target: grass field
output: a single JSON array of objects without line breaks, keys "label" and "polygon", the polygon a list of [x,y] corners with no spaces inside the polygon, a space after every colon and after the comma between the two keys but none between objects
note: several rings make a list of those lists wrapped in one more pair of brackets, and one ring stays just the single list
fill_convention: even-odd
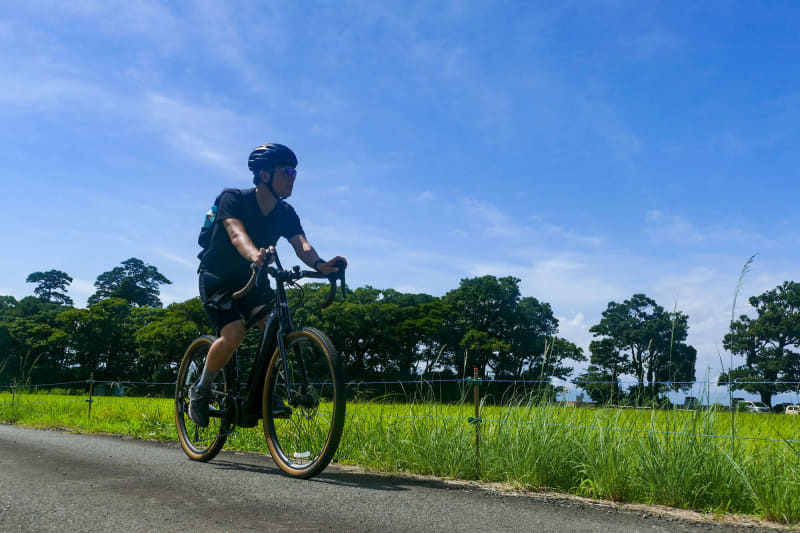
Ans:
[{"label": "grass field", "polygon": [[[528,406],[486,407],[481,410],[480,447],[476,453],[476,425],[467,422],[475,407],[434,404],[349,403],[345,432],[335,460],[376,470],[409,472],[455,478],[505,482],[530,490],[548,489],[618,501],[653,503],[717,513],[745,513],[788,524],[800,524],[800,443],[800,416],[702,411],[694,412],[573,408],[557,406]],[[52,394],[17,394],[12,405],[11,393],[0,393],[0,421],[34,427],[70,428],[77,431],[122,434],[145,439],[177,441],[171,399],[95,397],[89,419],[87,397]],[[240,429],[229,438],[225,448],[267,453],[261,428]]]}]

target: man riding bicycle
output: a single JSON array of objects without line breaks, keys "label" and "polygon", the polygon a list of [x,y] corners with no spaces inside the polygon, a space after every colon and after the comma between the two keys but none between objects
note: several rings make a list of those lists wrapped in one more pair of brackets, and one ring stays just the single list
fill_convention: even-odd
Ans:
[{"label": "man riding bicycle", "polygon": [[[256,147],[249,156],[248,167],[253,174],[255,188],[247,190],[226,189],[220,196],[208,246],[200,253],[199,286],[201,301],[218,335],[208,352],[201,377],[190,391],[189,417],[197,425],[204,427],[209,425],[209,403],[211,399],[211,387],[217,375],[229,361],[245,337],[246,326],[256,322],[263,329],[273,292],[268,285],[250,293],[240,300],[233,300],[233,293],[246,284],[251,272],[249,267],[253,263],[261,267],[270,256],[278,239],[282,236],[290,242],[298,258],[309,266],[324,274],[336,273],[339,269],[334,265],[339,261],[347,262],[339,255],[328,261],[322,260],[306,238],[297,213],[285,200],[291,195],[296,176],[297,157],[288,147],[274,142]],[[287,416],[292,413],[290,407],[277,400],[273,411],[276,416]]]}]

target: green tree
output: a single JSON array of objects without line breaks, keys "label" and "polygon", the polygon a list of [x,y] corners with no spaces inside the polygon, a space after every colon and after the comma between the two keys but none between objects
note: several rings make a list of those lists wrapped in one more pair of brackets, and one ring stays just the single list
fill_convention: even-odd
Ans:
[{"label": "green tree", "polygon": [[[558,323],[549,304],[532,297],[520,298],[518,278],[485,276],[462,280],[459,288],[446,294],[443,300],[446,307],[442,333],[442,344],[460,348],[461,352],[449,351],[449,363],[461,376],[477,366],[481,375],[493,374],[495,378],[541,380],[543,388],[548,388],[550,377],[563,378],[572,373],[572,368],[564,363],[568,360],[585,360],[581,349],[566,340],[557,338]],[[464,359],[459,356],[467,353]]]},{"label": "green tree", "polygon": [[12,356],[12,338],[8,328],[9,322],[13,317],[14,310],[17,304],[17,300],[12,296],[0,295],[0,383],[9,382],[15,375],[10,367]]},{"label": "green tree", "polygon": [[438,379],[455,377],[453,370],[442,357],[450,337],[450,333],[447,329],[447,322],[448,308],[441,298],[430,297],[431,299],[418,305],[416,314],[405,321],[401,327],[409,337],[416,338],[417,344],[417,362],[421,376],[427,379]]},{"label": "green tree", "polygon": [[149,309],[137,320],[145,322],[136,329],[134,336],[138,357],[136,371],[139,378],[149,381],[169,381],[175,378],[180,361],[185,351],[193,339],[202,333],[210,330],[211,326],[199,297],[180,303],[171,304],[165,309]]},{"label": "green tree", "polygon": [[392,362],[391,366],[398,379],[405,380],[416,379],[424,370],[423,360],[435,343],[430,334],[420,322],[425,312],[429,309],[428,305],[436,301],[433,296],[425,294],[402,293],[393,289],[384,289],[381,294],[381,301],[387,308],[389,322],[384,334],[385,338],[383,342],[387,346]]},{"label": "green tree", "polygon": [[755,308],[757,315],[754,319],[742,314],[738,320],[731,323],[729,333],[723,338],[723,346],[737,356],[745,358],[744,364],[720,375],[718,384],[725,385],[731,380],[733,389],[759,394],[765,404],[770,405],[773,394],[795,390],[800,379],[800,303],[800,284],[788,281],[771,290],[749,299],[750,305]]},{"label": "green tree", "polygon": [[17,304],[17,300],[12,296],[0,295],[0,319],[2,319],[5,313],[15,308]]},{"label": "green tree", "polygon": [[347,299],[337,299],[329,309],[323,310],[319,307],[328,293],[328,285],[318,284],[305,284],[302,291],[293,289],[288,292],[295,326],[313,325],[326,332],[340,353],[348,380],[412,380],[433,369],[439,350],[437,335],[441,330],[441,300],[425,294],[409,294],[390,289],[381,290],[368,286],[349,291]]},{"label": "green tree", "polygon": [[33,272],[27,276],[26,282],[38,284],[34,290],[34,294],[39,297],[42,301],[51,302],[67,305],[73,305],[73,300],[65,294],[68,285],[72,283],[73,278],[64,272],[57,270],[50,270],[45,272]]},{"label": "green tree", "polygon": [[696,350],[683,342],[688,334],[688,316],[679,312],[667,312],[644,294],[635,294],[632,298],[621,303],[611,302],[602,314],[601,322],[589,329],[599,339],[590,342],[591,362],[599,372],[612,375],[615,382],[622,373],[634,375],[637,383],[630,389],[631,400],[637,403],[647,400],[655,400],[661,392],[669,389],[686,391],[694,379]]},{"label": "green tree", "polygon": [[172,283],[158,271],[156,267],[146,264],[138,258],[131,258],[122,262],[122,266],[116,267],[110,271],[100,274],[94,284],[97,290],[88,300],[88,304],[92,305],[109,298],[122,298],[132,305],[142,307],[163,307],[159,297],[160,293],[159,285]]},{"label": "green tree", "polygon": [[6,382],[16,377],[18,382],[27,384],[57,381],[62,376],[66,357],[64,333],[56,327],[56,316],[63,307],[57,304],[42,301],[35,297],[27,297],[18,302],[9,297],[2,297],[0,304],[0,378]]},{"label": "green tree", "polygon": [[412,325],[419,316],[421,303],[432,301],[433,297],[426,295],[408,295],[390,289],[382,290],[367,286],[351,291],[346,300],[337,299],[331,307],[323,311],[320,306],[328,292],[328,285],[309,284],[304,286],[302,291],[290,291],[289,295],[296,326],[312,325],[325,331],[337,347],[342,358],[346,374],[350,380],[399,379],[413,379],[417,373],[417,365],[421,351],[422,338],[412,330]]},{"label": "green tree", "polygon": [[91,305],[86,309],[68,309],[59,314],[57,320],[59,326],[66,334],[68,349],[75,354],[75,361],[83,373],[95,372],[95,378],[102,380],[125,380],[135,377],[138,361],[134,341],[135,324],[131,306],[126,300],[119,298],[110,298]]},{"label": "green tree", "polygon": [[39,320],[21,317],[15,317],[6,327],[13,343],[10,352],[10,363],[19,383],[28,385],[32,383],[31,379],[38,367],[40,361],[47,353],[50,347],[50,342],[55,333],[51,326]]},{"label": "green tree", "polygon": [[[510,339],[508,333],[513,330],[515,321],[514,313],[520,300],[519,279],[511,276],[500,278],[488,275],[476,278],[462,279],[458,288],[447,293],[443,299],[448,311],[446,326],[448,345],[461,350],[449,352],[449,362],[460,374],[471,373],[471,368],[478,368],[480,376],[486,376],[491,367],[494,371],[505,366],[502,362],[510,350]],[[466,352],[465,358],[460,357]]]},{"label": "green tree", "polygon": [[585,372],[581,374],[573,382],[588,393],[592,400],[601,404],[614,404],[619,403],[625,396],[621,390],[615,374],[611,374],[607,369],[595,364],[591,364]]},{"label": "green tree", "polygon": [[565,364],[566,360],[575,361],[585,361],[586,357],[583,352],[583,349],[571,342],[563,338],[557,337],[553,337],[545,342],[544,349],[542,353],[532,358],[530,365],[522,377],[533,378],[544,376],[560,379],[565,379],[573,372],[574,368]]},{"label": "green tree", "polygon": [[564,379],[572,372],[573,368],[565,364],[567,360],[582,361],[586,359],[581,348],[562,338],[556,337],[559,324],[549,303],[541,302],[532,297],[524,297],[519,301],[514,313],[514,328],[509,332],[510,350],[505,360],[499,361],[496,371],[498,377],[506,376],[512,379],[523,378],[531,380],[547,380],[551,378]]},{"label": "green tree", "polygon": [[627,373],[629,368],[629,362],[625,352],[618,349],[615,339],[608,337],[590,342],[591,364],[586,372],[578,376],[575,382],[588,393],[594,401],[602,403],[622,403],[627,396],[620,386],[620,377]]}]

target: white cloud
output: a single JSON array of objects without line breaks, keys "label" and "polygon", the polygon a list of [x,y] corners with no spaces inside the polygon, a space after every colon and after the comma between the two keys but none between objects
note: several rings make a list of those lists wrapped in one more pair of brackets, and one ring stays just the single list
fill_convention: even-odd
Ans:
[{"label": "white cloud", "polygon": [[583,235],[574,230],[551,224],[543,224],[540,229],[546,234],[551,236],[566,244],[570,244],[590,247],[595,248],[600,247],[605,245],[606,241],[603,237],[597,236],[591,236]]},{"label": "white cloud", "polygon": [[189,258],[169,252],[162,250],[157,250],[156,254],[166,259],[174,262],[181,265],[188,267],[194,271],[197,269],[198,261],[193,257]]},{"label": "white cloud", "polygon": [[432,201],[436,199],[436,194],[431,191],[426,190],[420,193],[412,199],[413,202],[418,203],[426,203]]},{"label": "white cloud", "polygon": [[465,47],[450,41],[439,39],[417,39],[412,43],[408,52],[408,59],[423,69],[424,77],[430,79],[431,76],[448,82],[463,81],[471,74],[475,73],[475,64],[471,61],[469,52]]},{"label": "white cloud", "polygon": [[482,202],[472,199],[468,199],[464,201],[464,208],[468,217],[467,220],[474,230],[483,236],[490,238],[517,238],[531,233],[532,229],[524,225],[518,223],[514,218],[498,208],[490,202]]},{"label": "white cloud", "polygon": [[78,279],[74,279],[69,288],[69,294],[73,299],[77,307],[84,307],[89,297],[95,293],[97,289],[94,285],[93,281]]},{"label": "white cloud", "polygon": [[587,316],[598,314],[608,302],[618,297],[626,291],[620,283],[620,272],[608,268],[609,259],[601,256],[580,256],[562,253],[543,254],[521,270],[519,277],[524,280],[521,285],[526,294],[540,295],[547,302],[557,302],[561,309],[571,312],[582,312]]},{"label": "white cloud", "polygon": [[579,364],[582,369],[589,365],[588,360],[591,355],[588,350],[588,346],[592,339],[592,334],[588,331],[592,324],[587,324],[585,318],[584,313],[579,311],[573,314],[564,316],[555,315],[559,322],[559,326],[557,336],[564,338],[583,348],[584,354],[587,358],[586,362]]},{"label": "white cloud", "polygon": [[645,231],[653,243],[668,243],[682,245],[739,244],[749,244],[753,246],[766,246],[772,243],[760,234],[745,228],[729,224],[719,224],[699,226],[684,216],[675,214],[662,210],[650,210],[645,213]]},{"label": "white cloud", "polygon": [[699,231],[687,220],[682,217],[675,215],[671,215],[659,210],[650,210],[645,215],[646,230],[652,240],[656,242],[669,242],[687,244],[698,244],[704,241],[704,235]]},{"label": "white cloud", "polygon": [[645,149],[645,141],[639,136],[619,117],[619,113],[611,103],[599,99],[595,96],[584,96],[581,107],[584,115],[584,125],[611,148],[613,154],[617,159],[628,162]]},{"label": "white cloud", "polygon": [[192,160],[204,160],[218,168],[228,176],[242,175],[242,169],[244,165],[242,153],[253,143],[230,133],[257,129],[254,120],[223,107],[215,107],[177,99],[157,92],[147,92],[144,96],[143,109],[150,124],[163,136],[164,140]]},{"label": "white cloud", "polygon": [[7,71],[0,79],[0,104],[9,105],[12,112],[19,112],[21,108],[32,108],[36,111],[61,109],[65,105],[82,107],[90,107],[94,109],[98,107],[107,108],[112,106],[112,98],[104,89],[90,82],[78,79],[72,79],[63,75],[52,74],[45,72],[35,72],[17,71],[13,76]]},{"label": "white cloud", "polygon": [[73,23],[78,23],[82,20],[90,22],[96,30],[112,34],[133,34],[154,39],[163,43],[168,42],[172,31],[176,29],[176,18],[171,10],[162,2],[150,0],[140,0],[133,3],[111,4],[107,2],[87,0],[65,3],[52,0],[48,1],[40,0],[29,4],[34,8],[36,15],[62,22],[66,19]]}]

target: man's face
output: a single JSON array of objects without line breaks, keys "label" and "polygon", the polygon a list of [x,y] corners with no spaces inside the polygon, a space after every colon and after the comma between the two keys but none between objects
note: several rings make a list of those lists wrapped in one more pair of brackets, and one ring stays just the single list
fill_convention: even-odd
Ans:
[{"label": "man's face", "polygon": [[281,197],[286,198],[290,196],[292,192],[294,183],[297,173],[293,167],[276,167],[274,171],[272,182],[272,187],[276,194]]},{"label": "man's face", "polygon": [[289,167],[280,167],[275,169],[275,172],[273,180],[273,187],[277,194],[285,198],[290,196],[292,192],[297,173],[295,168]]}]

